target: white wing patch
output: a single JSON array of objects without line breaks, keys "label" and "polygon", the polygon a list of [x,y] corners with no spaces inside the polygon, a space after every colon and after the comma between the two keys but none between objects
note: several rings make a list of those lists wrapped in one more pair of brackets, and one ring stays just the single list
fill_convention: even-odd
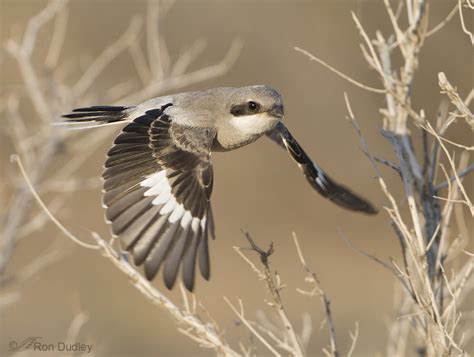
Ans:
[{"label": "white wing patch", "polygon": [[327,181],[323,170],[317,165],[313,162],[312,163],[317,170],[318,172],[318,177],[316,177],[316,181],[319,186],[324,190],[327,190],[326,183],[327,185]]},{"label": "white wing patch", "polygon": [[162,171],[152,175],[141,183],[141,186],[146,187],[150,187],[150,189],[145,192],[144,195],[147,196],[157,196],[165,189],[170,186],[168,185],[166,181],[167,181],[166,176],[166,170],[162,170]]},{"label": "white wing patch", "polygon": [[190,211],[184,208],[183,204],[177,202],[172,192],[172,187],[166,175],[166,170],[162,170],[149,176],[144,181],[140,182],[140,186],[149,188],[144,194],[145,197],[155,196],[152,202],[153,205],[161,205],[162,207],[159,212],[162,215],[170,213],[168,219],[169,223],[173,224],[179,221],[182,228],[187,228],[191,226],[192,231],[197,232],[200,224],[203,231],[206,226],[206,215],[201,220],[197,217],[193,217]]},{"label": "white wing patch", "polygon": [[321,177],[316,177],[316,182],[322,189],[326,190],[326,188],[323,182],[320,178]]},{"label": "white wing patch", "polygon": [[[185,210],[183,205],[182,204],[178,204],[173,210],[173,212],[170,216],[169,218],[169,222],[174,223],[178,221],[179,220],[181,220],[186,210]],[[161,211],[160,212],[161,214]]]}]

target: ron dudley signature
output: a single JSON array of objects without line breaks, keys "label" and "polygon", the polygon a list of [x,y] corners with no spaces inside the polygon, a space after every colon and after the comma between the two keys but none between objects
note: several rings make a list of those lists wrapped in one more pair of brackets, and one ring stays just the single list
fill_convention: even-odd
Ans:
[{"label": "ron dudley signature", "polygon": [[42,341],[42,337],[33,336],[25,338],[23,341],[19,342],[13,340],[9,342],[8,347],[10,352],[14,352],[18,351],[29,350],[40,352],[48,352],[52,351],[67,352],[82,352],[89,353],[92,351],[93,345],[79,342],[72,343],[68,343],[60,341],[53,343],[46,343]]}]

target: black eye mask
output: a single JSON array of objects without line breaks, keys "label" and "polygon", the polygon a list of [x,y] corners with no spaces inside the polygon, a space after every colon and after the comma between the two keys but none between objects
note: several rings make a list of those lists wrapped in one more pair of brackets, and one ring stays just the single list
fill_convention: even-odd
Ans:
[{"label": "black eye mask", "polygon": [[231,108],[230,113],[234,116],[242,116],[256,114],[261,112],[261,108],[260,104],[254,101],[250,101],[243,104],[233,105]]}]

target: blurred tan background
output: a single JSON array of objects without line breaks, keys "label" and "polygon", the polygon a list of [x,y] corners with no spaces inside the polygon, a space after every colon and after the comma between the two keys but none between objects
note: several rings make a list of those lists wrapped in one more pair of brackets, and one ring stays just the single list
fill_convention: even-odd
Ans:
[{"label": "blurred tan background", "polygon": [[[381,258],[398,257],[399,247],[382,207],[385,199],[374,179],[372,169],[360,149],[357,135],[347,121],[343,93],[347,92],[371,151],[378,156],[393,160],[391,148],[378,132],[382,125],[378,108],[384,105],[384,97],[358,89],[294,50],[296,45],[312,52],[343,72],[369,85],[379,87],[375,73],[369,70],[360,53],[359,38],[349,12],[355,12],[370,34],[379,28],[386,36],[389,22],[381,1],[204,1],[178,0],[161,24],[172,58],[198,38],[207,40],[207,48],[193,67],[214,63],[221,58],[235,37],[240,37],[245,45],[236,63],[226,75],[184,89],[191,91],[219,86],[240,86],[254,84],[270,84],[284,95],[287,125],[313,159],[336,179],[372,200],[382,211],[377,217],[370,217],[342,210],[319,196],[312,190],[287,154],[265,139],[233,152],[214,155],[215,183],[212,200],[217,228],[217,240],[211,243],[212,275],[210,282],[198,279],[196,296],[225,331],[227,340],[234,345],[239,341],[249,342],[249,333],[244,326],[236,324],[236,318],[223,300],[223,295],[235,301],[236,296],[243,299],[249,318],[254,318],[257,310],[271,311],[264,301],[268,296],[264,285],[234,251],[232,246],[247,246],[240,229],[247,230],[262,247],[274,242],[276,251],[271,260],[272,268],[277,270],[287,286],[283,293],[284,304],[299,331],[303,313],[310,313],[313,320],[313,334],[310,347],[311,355],[322,355],[321,349],[328,341],[325,327],[320,329],[323,313],[319,300],[301,296],[295,289],[305,287],[303,270],[298,261],[291,236],[293,230],[297,233],[309,264],[317,274],[330,299],[341,349],[347,351],[350,341],[349,332],[358,321],[360,330],[356,356],[384,354],[387,321],[391,320],[395,282],[390,273],[350,249],[337,233],[340,228],[355,245]],[[9,271],[21,268],[53,240],[64,240],[65,257],[22,286],[14,286],[22,295],[13,308],[1,310],[0,319],[0,354],[4,355],[9,341],[37,335],[48,341],[62,340],[77,311],[84,311],[91,317],[80,333],[78,341],[94,344],[96,355],[119,356],[203,356],[212,354],[180,334],[166,312],[152,306],[110,263],[95,252],[80,248],[62,236],[54,226],[50,225],[18,244]],[[461,29],[457,16],[444,29],[426,40],[414,86],[414,108],[425,109],[428,118],[434,118],[441,96],[437,82],[437,72],[444,71],[464,96],[472,87],[472,49]],[[94,56],[123,33],[133,14],[145,14],[147,3],[140,1],[90,1],[71,1],[69,23],[60,60],[75,63],[85,56]],[[92,190],[81,190],[69,196],[67,205],[57,216],[75,233],[87,238],[91,229],[107,237],[108,227],[104,222],[100,188]],[[0,0],[1,41],[18,32],[29,18],[43,8],[46,1]],[[23,84],[16,73],[16,64],[5,55],[1,64],[0,90],[3,95]],[[134,77],[135,73],[129,60],[121,59],[109,67],[99,85],[105,89],[118,76]],[[113,134],[82,169],[80,175],[99,179],[104,158]],[[430,28],[442,21],[454,5],[454,1],[430,1]],[[8,158],[14,149],[6,134],[1,134],[2,184],[12,175]],[[381,168],[394,195],[400,197],[402,189],[396,174],[385,168]],[[471,143],[472,137],[458,125],[447,136],[460,142]],[[80,68],[75,66],[70,75],[72,79],[80,76]],[[163,288],[161,279],[156,279],[156,286]],[[466,186],[472,194],[472,181]],[[60,163],[50,170],[62,169]],[[169,296],[177,298],[176,289]],[[261,356],[267,352],[260,345]]]}]

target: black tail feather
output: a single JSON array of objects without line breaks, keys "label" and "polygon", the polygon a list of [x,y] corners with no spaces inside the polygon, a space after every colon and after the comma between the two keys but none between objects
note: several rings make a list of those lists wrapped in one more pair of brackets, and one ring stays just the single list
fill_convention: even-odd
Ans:
[{"label": "black tail feather", "polygon": [[90,106],[92,107],[88,107],[78,108],[74,109],[73,112],[120,112],[128,108],[129,107],[121,106]]},{"label": "black tail feather", "polygon": [[72,113],[68,114],[62,115],[62,118],[67,118],[66,123],[75,123],[92,122],[96,122],[101,124],[112,123],[124,120],[126,117],[125,110],[131,107],[119,106],[90,106],[92,107],[77,108],[72,111]]}]

